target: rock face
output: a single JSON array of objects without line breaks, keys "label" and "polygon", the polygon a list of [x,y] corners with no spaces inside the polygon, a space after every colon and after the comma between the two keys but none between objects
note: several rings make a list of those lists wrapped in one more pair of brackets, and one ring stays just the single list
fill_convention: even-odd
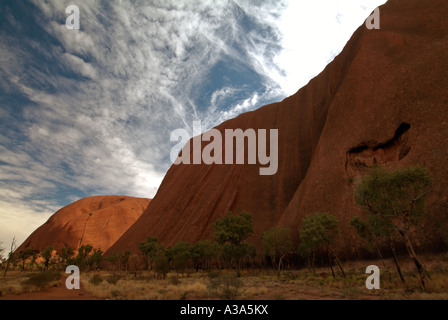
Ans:
[{"label": "rock face", "polygon": [[101,196],[99,197],[91,197],[80,200],[63,208],[57,212],[43,225],[34,232],[17,250],[17,253],[27,247],[31,247],[35,249],[41,250],[50,245],[59,250],[64,247],[72,247],[75,251],[81,245],[89,244],[104,251],[108,250],[112,244],[116,242],[129,227],[138,219],[148,206],[151,200],[119,196]]},{"label": "rock face", "polygon": [[381,30],[369,30],[363,25],[356,31],[341,54],[318,76],[294,95],[279,103],[269,105],[226,122],[216,128],[222,132],[226,129],[279,129],[279,172],[272,176],[259,176],[259,165],[173,165],[167,174],[156,196],[146,211],[108,252],[137,251],[137,244],[149,235],[157,237],[166,245],[182,240],[191,242],[212,237],[213,231],[211,224],[229,211],[236,213],[245,210],[253,214],[256,233],[252,240],[260,247],[260,234],[275,225],[287,226],[298,230],[305,215],[317,212],[328,212],[337,216],[340,222],[339,250],[349,255],[356,253],[360,243],[349,224],[350,218],[359,213],[352,196],[354,186],[375,162],[391,168],[419,164],[428,167],[435,178],[434,192],[428,197],[427,218],[421,226],[425,236],[418,238],[418,245],[433,248],[440,243],[447,225],[448,211],[446,185],[448,181],[448,30],[448,2],[444,0],[389,0],[381,9]]}]

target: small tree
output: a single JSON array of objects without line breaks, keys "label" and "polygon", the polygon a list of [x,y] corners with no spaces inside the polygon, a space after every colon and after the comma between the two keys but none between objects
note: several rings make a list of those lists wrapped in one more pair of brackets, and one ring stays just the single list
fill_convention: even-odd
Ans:
[{"label": "small tree", "polygon": [[371,225],[366,222],[362,221],[358,216],[352,218],[350,222],[351,226],[355,229],[358,236],[364,240],[367,244],[367,249],[371,252],[376,251],[378,255],[382,261],[383,266],[385,267],[385,264],[383,256],[378,246],[376,245],[375,240],[376,236],[374,231],[373,231]]},{"label": "small tree", "polygon": [[425,213],[425,196],[430,193],[433,180],[427,169],[419,166],[389,171],[382,167],[376,165],[362,180],[355,190],[355,202],[362,207],[366,213],[372,215],[379,221],[389,229],[401,236],[410,257],[418,270],[422,286],[425,290],[429,276],[427,272],[415,251],[410,237],[410,233],[421,220]]},{"label": "small tree", "polygon": [[326,251],[329,261],[333,276],[334,276],[332,257],[335,259],[345,279],[345,273],[338,257],[332,248],[333,241],[338,231],[338,221],[336,217],[327,213],[316,213],[306,216],[302,221],[302,227],[299,233],[302,249],[301,247],[300,251],[314,254],[317,250],[322,250]]},{"label": "small tree", "polygon": [[230,257],[234,259],[236,263],[236,268],[238,276],[240,276],[242,259],[249,253],[250,246],[245,241],[255,232],[252,223],[252,215],[247,212],[242,212],[236,216],[229,212],[226,217],[217,220],[213,225],[215,229],[214,237],[217,243],[224,245],[224,253],[228,253]]},{"label": "small tree", "polygon": [[280,276],[280,272],[283,264],[283,259],[289,254],[293,252],[293,245],[291,239],[291,228],[274,227],[267,231],[262,234],[262,240],[264,249],[266,255],[270,257],[273,266],[277,271],[278,276]]},{"label": "small tree", "polygon": [[352,226],[356,231],[359,236],[367,242],[369,250],[376,250],[376,251],[381,259],[384,267],[386,268],[385,262],[380,249],[376,244],[375,239],[381,237],[385,237],[387,240],[391,249],[397,271],[403,283],[405,283],[405,280],[399,264],[394,243],[391,235],[391,231],[389,225],[385,225],[378,217],[371,215],[367,221],[363,221],[358,217],[354,217],[350,222]]},{"label": "small tree", "polygon": [[115,275],[117,264],[119,260],[119,256],[116,254],[112,254],[112,255],[106,258],[106,261],[110,262],[112,264],[113,268],[113,275],[115,278]]},{"label": "small tree", "polygon": [[8,258],[6,264],[4,275],[5,278],[10,264],[10,262],[15,260],[15,259],[16,241],[14,236],[11,244],[10,251],[8,255]]},{"label": "small tree", "polygon": [[92,257],[93,263],[96,267],[96,268],[100,269],[101,267],[101,263],[103,258],[103,254],[104,254],[102,250],[98,248],[99,249],[94,249],[94,251]]},{"label": "small tree", "polygon": [[75,260],[76,264],[81,270],[85,268],[87,266],[89,266],[89,256],[91,253],[93,249],[94,248],[90,245],[88,244],[86,245],[82,245],[78,250],[78,254]]},{"label": "small tree", "polygon": [[50,262],[51,262],[52,254],[52,253],[54,249],[52,246],[46,246],[41,253],[41,255],[44,260],[45,271],[46,270],[48,270]]},{"label": "small tree", "polygon": [[157,274],[161,275],[163,279],[165,279],[167,274],[169,273],[170,269],[169,261],[166,255],[164,254],[159,254],[154,260],[154,269]]},{"label": "small tree", "polygon": [[121,265],[124,271],[127,272],[129,261],[129,257],[130,259],[131,252],[130,252],[126,250],[125,253],[120,256],[120,259]]},{"label": "small tree", "polygon": [[160,252],[164,251],[163,245],[161,245],[158,241],[158,239],[154,237],[148,236],[147,240],[143,242],[141,242],[138,246],[139,249],[142,253],[145,259],[145,266],[148,271],[151,267],[152,269],[152,264],[154,260],[160,253]]},{"label": "small tree", "polygon": [[36,263],[37,258],[39,254],[39,251],[38,250],[34,250],[30,261],[30,266],[31,270],[33,270]]},{"label": "small tree", "polygon": [[176,243],[176,245],[168,250],[173,263],[173,266],[177,273],[179,273],[183,274],[185,271],[187,267],[188,261],[191,259],[192,255],[192,246],[190,243],[182,242],[183,241]]},{"label": "small tree", "polygon": [[72,261],[74,253],[72,247],[65,247],[61,249],[61,254],[62,262],[65,267],[72,264],[72,262],[74,263],[76,262]]},{"label": "small tree", "polygon": [[103,255],[103,253],[101,249],[93,249],[93,251],[87,258],[87,265],[88,265],[90,270],[97,268],[99,269],[102,261]]},{"label": "small tree", "polygon": [[26,270],[25,269],[25,263],[27,259],[33,256],[35,250],[32,248],[25,248],[25,249],[20,252],[19,252],[18,256],[22,261],[22,271]]},{"label": "small tree", "polygon": [[219,244],[215,242],[208,240],[204,240],[195,243],[191,249],[191,255],[193,260],[195,264],[196,272],[198,272],[200,264],[203,269],[210,269],[211,267],[212,261],[218,259],[221,253],[221,248]]}]

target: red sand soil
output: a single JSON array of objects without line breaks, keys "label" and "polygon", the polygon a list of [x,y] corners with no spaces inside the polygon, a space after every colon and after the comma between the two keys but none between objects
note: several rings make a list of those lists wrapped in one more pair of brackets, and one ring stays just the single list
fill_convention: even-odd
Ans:
[{"label": "red sand soil", "polygon": [[34,232],[16,251],[19,252],[26,247],[31,247],[35,249],[41,250],[47,246],[52,246],[57,250],[69,246],[76,250],[80,244],[83,245],[89,244],[96,248],[100,248],[105,251],[138,219],[148,206],[151,200],[120,196],[101,196],[99,197],[91,197],[80,200],[58,211],[43,225]]},{"label": "red sand soil", "polygon": [[17,295],[11,295],[0,297],[0,300],[7,300],[11,301],[16,300],[98,300],[98,299],[88,294],[81,286],[80,290],[70,290],[66,289],[65,282],[66,278],[64,276],[59,286],[51,288],[45,291],[38,292],[28,293]]},{"label": "red sand soil", "polygon": [[448,25],[445,20],[448,15],[448,0],[389,0],[381,9],[381,30],[369,30],[363,25],[354,34],[340,55],[306,86],[282,102],[266,106],[228,121],[217,127],[222,133],[226,129],[279,129],[279,170],[275,176],[259,176],[259,165],[187,165],[171,166],[155,198],[141,217],[112,247],[108,253],[128,251],[138,252],[137,244],[149,235],[157,237],[168,245],[180,240],[192,242],[213,236],[212,223],[230,211],[237,213],[244,210],[253,213],[255,234],[251,240],[261,247],[260,234],[275,225],[289,226],[296,231],[305,215],[316,212],[328,212],[339,217],[341,234],[338,240],[338,250],[355,255],[360,244],[349,223],[351,217],[360,213],[352,197],[353,186],[375,162],[391,168],[420,164],[429,168],[435,178],[434,192],[428,196],[428,217],[422,226],[426,232],[417,245],[428,248],[439,245],[448,223],[447,194],[446,189],[448,174]]}]

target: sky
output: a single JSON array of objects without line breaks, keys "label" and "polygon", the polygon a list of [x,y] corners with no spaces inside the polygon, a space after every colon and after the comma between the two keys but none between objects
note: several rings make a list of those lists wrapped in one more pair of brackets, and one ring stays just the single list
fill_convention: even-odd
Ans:
[{"label": "sky", "polygon": [[[170,165],[170,150],[177,142],[170,142],[170,133],[177,128],[192,130],[193,121],[202,121],[204,131],[240,114],[283,99],[295,93],[323,70],[340,52],[353,33],[383,0],[138,0],[134,1],[120,0],[1,0],[0,5],[0,242],[7,248],[15,235],[18,245],[59,209],[84,197],[98,195],[122,195],[153,198]],[[80,8],[80,30],[71,30],[66,27],[66,7],[74,4]]]}]

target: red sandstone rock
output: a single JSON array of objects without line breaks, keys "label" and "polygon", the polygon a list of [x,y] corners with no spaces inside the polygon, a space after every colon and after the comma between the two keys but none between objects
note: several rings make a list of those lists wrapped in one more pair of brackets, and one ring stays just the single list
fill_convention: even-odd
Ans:
[{"label": "red sandstone rock", "polygon": [[30,247],[40,250],[50,245],[59,250],[63,247],[71,247],[76,251],[79,245],[84,245],[89,244],[96,248],[100,248],[105,251],[138,219],[148,206],[150,202],[150,199],[145,199],[117,196],[101,196],[99,197],[91,197],[80,200],[63,208],[57,212],[43,225],[34,232],[17,250],[18,253],[26,247]]},{"label": "red sandstone rock", "polygon": [[357,30],[340,55],[318,76],[296,94],[280,103],[269,105],[226,122],[217,127],[222,132],[227,128],[279,129],[279,170],[275,176],[259,176],[259,165],[181,165],[171,167],[154,199],[144,214],[112,247],[108,253],[130,250],[137,252],[137,245],[149,235],[157,237],[166,245],[181,240],[192,242],[213,236],[212,223],[230,211],[238,212],[245,210],[253,214],[256,233],[252,240],[260,246],[261,233],[276,225],[289,226],[296,231],[305,215],[319,211],[329,212],[340,219],[339,249],[348,254],[356,252],[359,242],[349,224],[350,218],[360,212],[352,198],[353,186],[375,161],[391,168],[419,164],[428,167],[435,178],[435,190],[428,199],[428,216],[423,226],[426,236],[419,238],[422,245],[429,246],[439,244],[448,220],[446,183],[448,178],[448,2],[444,0],[389,0],[381,9],[381,30],[368,30],[363,25]]}]

